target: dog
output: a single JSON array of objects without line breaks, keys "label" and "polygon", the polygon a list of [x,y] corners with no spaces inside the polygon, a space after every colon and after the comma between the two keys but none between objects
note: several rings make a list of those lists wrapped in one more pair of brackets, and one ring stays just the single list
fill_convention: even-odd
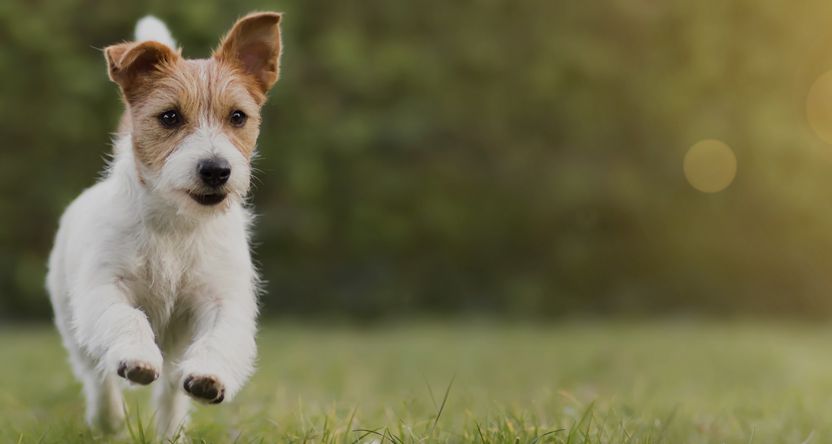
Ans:
[{"label": "dog", "polygon": [[154,384],[155,426],[162,438],[177,436],[186,423],[190,406],[189,397],[208,405],[231,400],[254,371],[258,277],[250,255],[249,234],[252,218],[246,199],[252,176],[251,161],[259,133],[260,113],[268,92],[279,78],[281,13],[259,12],[239,18],[208,59],[184,59],[165,24],[150,15],[137,23],[135,41],[115,44],[104,49],[109,78],[118,85],[126,108],[114,140],[114,154],[102,179],[72,202],[62,216],[48,264],[47,285],[57,325],[75,373],[83,384],[88,425],[111,433],[124,425],[123,380],[140,385]]}]

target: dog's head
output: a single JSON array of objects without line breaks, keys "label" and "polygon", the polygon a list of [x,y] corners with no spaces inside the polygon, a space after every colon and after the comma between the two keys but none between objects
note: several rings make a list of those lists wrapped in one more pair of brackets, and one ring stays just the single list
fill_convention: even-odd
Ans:
[{"label": "dog's head", "polygon": [[128,42],[105,48],[110,78],[119,85],[128,108],[125,124],[129,128],[140,181],[151,192],[174,204],[181,211],[212,211],[217,208],[227,208],[230,200],[242,200],[249,190],[251,171],[250,163],[259,133],[260,110],[266,99],[266,94],[278,79],[280,50],[280,13],[254,13],[239,20],[222,40],[218,48],[209,59],[185,60],[178,50],[156,41]]}]

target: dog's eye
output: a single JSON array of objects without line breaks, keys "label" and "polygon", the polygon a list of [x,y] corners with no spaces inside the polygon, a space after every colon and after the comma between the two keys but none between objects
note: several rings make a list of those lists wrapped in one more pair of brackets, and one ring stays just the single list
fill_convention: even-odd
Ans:
[{"label": "dog's eye", "polygon": [[235,110],[229,115],[229,120],[232,126],[240,128],[240,127],[244,126],[247,120],[247,115],[240,110]]},{"label": "dog's eye", "polygon": [[175,128],[179,126],[182,122],[182,118],[179,112],[175,110],[169,110],[160,114],[158,117],[159,120],[162,125],[167,128]]}]

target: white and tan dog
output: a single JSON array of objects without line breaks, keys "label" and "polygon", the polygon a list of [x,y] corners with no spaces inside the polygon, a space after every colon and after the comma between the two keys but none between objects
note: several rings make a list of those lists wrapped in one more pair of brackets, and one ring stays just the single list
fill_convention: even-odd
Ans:
[{"label": "white and tan dog", "polygon": [[233,398],[251,374],[256,353],[257,277],[249,252],[248,233],[251,217],[245,203],[251,176],[250,162],[258,136],[261,106],[278,77],[280,50],[280,13],[253,13],[237,21],[210,59],[184,60],[164,24],[151,16],[138,22],[135,42],[117,44],[104,49],[110,77],[120,88],[127,108],[115,144],[115,153],[104,179],[84,192],[69,206],[62,218],[49,261],[47,285],[55,313],[55,320],[77,376],[82,381],[87,401],[86,421],[108,432],[118,429],[124,421],[120,377],[143,386],[155,381],[156,427],[162,437],[174,436],[187,421],[189,397],[212,405]]}]

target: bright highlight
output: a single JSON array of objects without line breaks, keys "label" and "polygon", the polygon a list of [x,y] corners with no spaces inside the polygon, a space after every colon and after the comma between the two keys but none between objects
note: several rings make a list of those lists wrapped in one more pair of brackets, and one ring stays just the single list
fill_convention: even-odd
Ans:
[{"label": "bright highlight", "polygon": [[827,143],[832,143],[832,70],[820,76],[811,87],[807,96],[806,109],[808,122],[817,136]]},{"label": "bright highlight", "polygon": [[683,167],[684,173],[687,180],[693,188],[706,193],[715,193],[723,190],[731,184],[736,176],[737,166],[736,158],[731,148],[722,141],[710,139],[698,142],[690,148],[684,158]]}]

